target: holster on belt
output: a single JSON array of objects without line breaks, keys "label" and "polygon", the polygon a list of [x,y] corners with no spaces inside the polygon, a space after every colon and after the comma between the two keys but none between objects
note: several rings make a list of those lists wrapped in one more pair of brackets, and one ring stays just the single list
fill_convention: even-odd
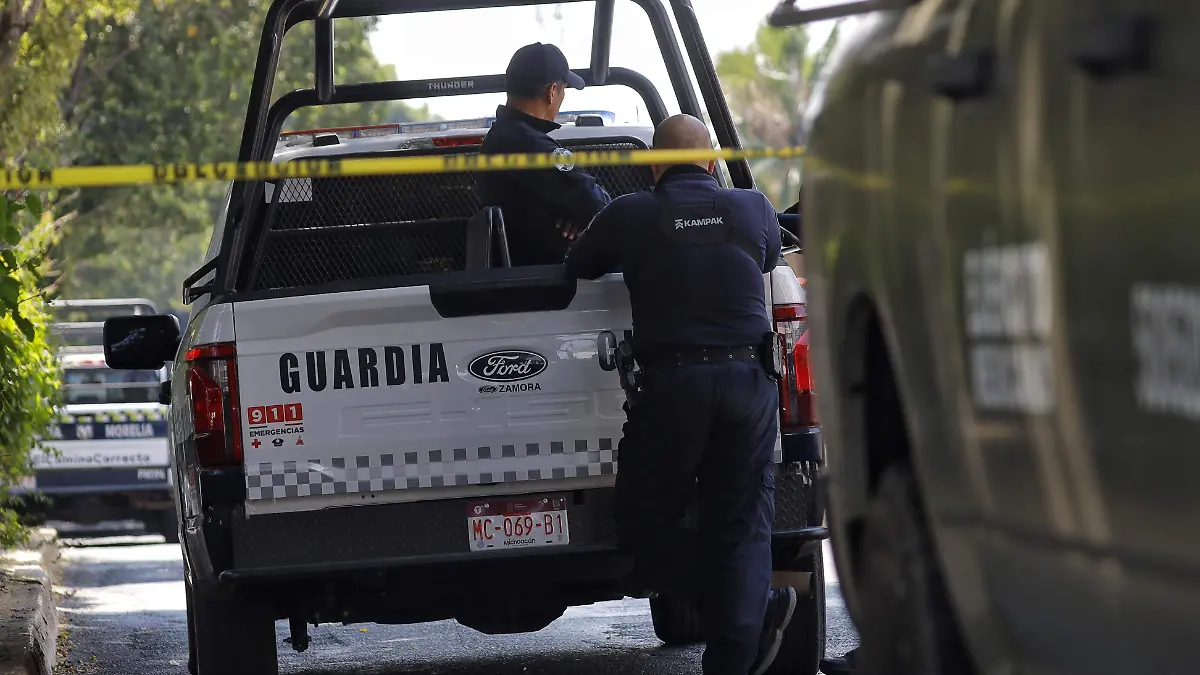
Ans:
[{"label": "holster on belt", "polygon": [[643,373],[637,366],[633,353],[633,345],[627,340],[622,340],[618,345],[616,351],[616,366],[620,379],[621,386],[625,393],[628,407],[633,407],[639,401],[643,379]]},{"label": "holster on belt", "polygon": [[771,379],[777,381],[783,377],[784,369],[785,348],[782,335],[772,331],[764,334],[760,349],[760,362],[764,370]]}]

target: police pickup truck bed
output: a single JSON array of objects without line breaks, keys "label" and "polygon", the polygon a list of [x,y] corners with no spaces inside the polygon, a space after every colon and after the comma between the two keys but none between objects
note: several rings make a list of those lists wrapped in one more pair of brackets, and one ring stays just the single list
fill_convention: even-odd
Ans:
[{"label": "police pickup truck bed", "polygon": [[[571,606],[624,597],[620,582],[630,562],[616,547],[610,515],[624,412],[619,378],[602,368],[597,338],[606,330],[620,336],[632,328],[627,291],[619,274],[581,283],[566,280],[561,266],[508,267],[502,214],[477,204],[471,173],[437,175],[284,180],[262,186],[256,201],[257,247],[243,270],[247,291],[221,301],[199,297],[174,357],[171,422],[181,500],[192,650],[202,673],[274,672],[277,653],[272,619],[291,619],[293,648],[306,644],[305,623],[336,622],[408,623],[452,618],[486,633],[541,630]],[[804,572],[815,590],[793,640],[811,661],[816,631],[823,644],[823,602],[813,529],[821,524],[811,488],[821,453],[807,376],[804,293],[793,272],[783,264],[764,278],[779,329],[791,350],[777,462],[776,569]],[[407,153],[474,152],[485,129],[372,136],[346,131],[286,138],[274,161],[286,162],[318,155],[376,155],[398,147]],[[568,147],[646,147],[651,128],[567,125],[555,134]],[[699,640],[694,611],[667,598],[654,598],[654,619],[660,637],[673,644]],[[647,167],[620,167],[593,172],[613,195],[649,188],[653,181]],[[121,360],[119,343],[140,327],[169,341],[173,322],[109,321],[109,360]]]}]

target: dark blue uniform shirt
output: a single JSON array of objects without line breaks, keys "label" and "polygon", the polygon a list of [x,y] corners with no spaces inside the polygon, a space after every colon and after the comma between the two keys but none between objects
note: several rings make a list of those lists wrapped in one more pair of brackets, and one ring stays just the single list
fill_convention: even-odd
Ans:
[{"label": "dark blue uniform shirt", "polygon": [[[561,264],[571,242],[557,226],[561,223],[581,230],[612,198],[588,173],[578,169],[567,171],[549,169],[496,172],[480,172],[476,178],[483,205],[500,207],[504,217],[512,265]],[[547,134],[562,126],[502,105],[497,110],[497,118],[483,141],[481,149],[482,154],[551,153],[563,147]]]},{"label": "dark blue uniform shirt", "polygon": [[653,191],[622,196],[602,211],[573,245],[565,262],[570,276],[592,280],[621,268],[630,294],[637,356],[644,362],[671,350],[701,347],[737,347],[761,344],[764,334],[773,329],[767,312],[764,275],[779,263],[781,243],[777,214],[768,199],[758,191],[721,188],[714,177],[699,166],[675,166],[664,173]]}]

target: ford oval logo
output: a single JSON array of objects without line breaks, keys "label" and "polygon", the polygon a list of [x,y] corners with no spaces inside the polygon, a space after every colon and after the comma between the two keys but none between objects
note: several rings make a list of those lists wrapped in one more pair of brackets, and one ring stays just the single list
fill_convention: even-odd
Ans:
[{"label": "ford oval logo", "polygon": [[528,379],[537,376],[546,369],[548,362],[543,356],[533,352],[522,350],[506,350],[484,354],[473,359],[467,368],[474,377],[491,382],[511,382]]}]

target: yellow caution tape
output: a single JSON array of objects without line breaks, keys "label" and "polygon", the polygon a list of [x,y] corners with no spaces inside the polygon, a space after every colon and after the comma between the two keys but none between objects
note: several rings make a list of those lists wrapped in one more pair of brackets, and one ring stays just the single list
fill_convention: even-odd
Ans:
[{"label": "yellow caution tape", "polygon": [[304,158],[281,163],[265,162],[240,163],[234,162],[123,165],[45,168],[19,167],[0,170],[0,190],[135,186],[197,182],[260,181],[294,178],[320,178],[442,173],[472,171],[496,171],[609,166],[694,163],[711,160],[729,161],[774,158],[787,159],[800,158],[804,153],[804,147],[754,148],[735,150],[626,150],[571,152],[567,150],[545,153],[493,155],[471,154],[386,158]]}]

